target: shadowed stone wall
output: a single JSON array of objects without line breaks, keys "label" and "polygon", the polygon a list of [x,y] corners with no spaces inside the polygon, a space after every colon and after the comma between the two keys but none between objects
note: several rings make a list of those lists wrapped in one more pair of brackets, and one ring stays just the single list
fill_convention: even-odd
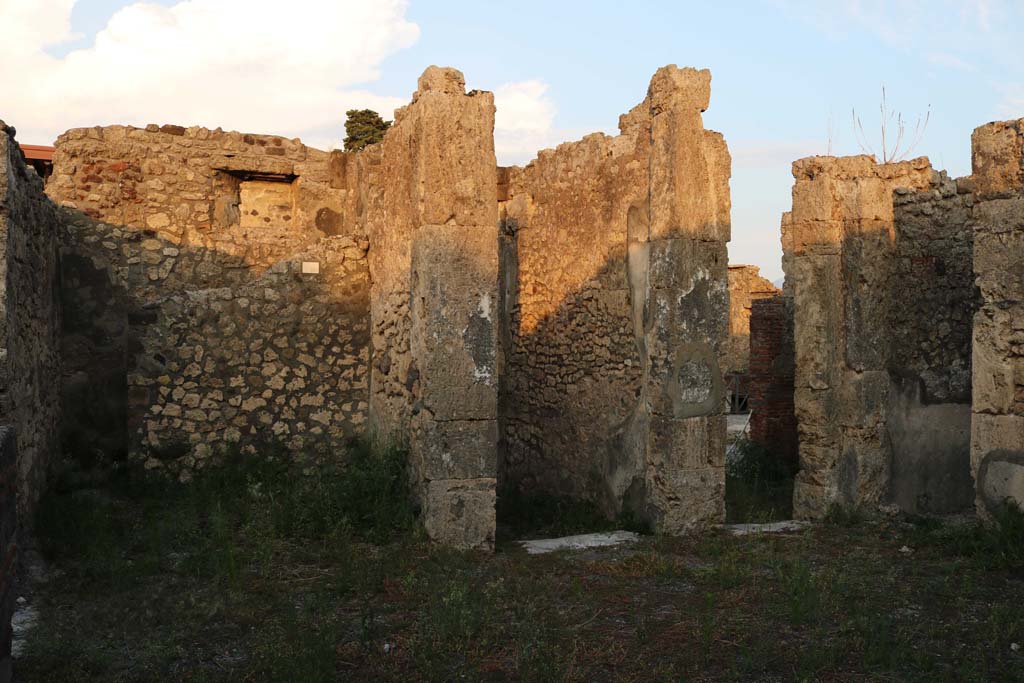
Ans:
[{"label": "shadowed stone wall", "polygon": [[63,335],[65,428],[69,450],[131,451],[151,468],[165,468],[185,479],[225,442],[239,442],[245,447],[273,439],[297,449],[362,433],[368,412],[369,277],[365,255],[368,244],[354,208],[357,193],[331,167],[328,154],[282,138],[169,126],[115,127],[71,130],[58,139],[48,193],[65,207],[64,305],[69,312]]},{"label": "shadowed stone wall", "polygon": [[502,394],[503,480],[509,487],[593,500],[611,516],[627,510],[669,533],[702,526],[723,519],[725,418],[722,414],[723,388],[718,360],[728,321],[726,242],[729,238],[729,154],[720,134],[704,130],[701,118],[710,98],[710,72],[668,66],[654,74],[646,100],[620,119],[620,136],[596,134],[543,152],[527,167],[502,169],[500,187],[502,215],[502,335],[508,359]]},{"label": "shadowed stone wall", "polygon": [[0,287],[0,422],[14,427],[18,444],[17,477],[18,505],[23,523],[30,525],[36,505],[45,488],[47,473],[59,450],[58,435],[61,417],[60,383],[61,367],[59,330],[61,319],[59,257],[60,214],[44,195],[42,181],[25,163],[22,153],[14,139],[14,130],[0,122]]},{"label": "shadowed stone wall", "polygon": [[[644,101],[621,119],[620,137],[593,136],[542,154],[533,165],[502,171],[502,238],[499,244],[498,177],[493,144],[494,107],[492,94],[466,90],[461,72],[431,66],[381,142],[357,153],[323,152],[283,138],[174,126],[73,129],[58,140],[48,192],[61,209],[38,197],[62,243],[64,288],[35,286],[33,296],[52,295],[53,305],[28,304],[31,311],[50,316],[60,302],[74,313],[51,329],[66,363],[51,369],[51,389],[63,389],[65,443],[82,453],[122,451],[183,480],[211,461],[223,443],[239,442],[245,451],[270,440],[304,452],[369,432],[387,441],[408,441],[415,489],[428,535],[458,547],[493,548],[499,441],[499,392],[508,481],[596,501],[611,515],[628,511],[671,533],[704,526],[723,518],[725,424],[720,359],[728,322],[729,154],[721,135],[704,129],[701,116],[710,98],[710,72],[670,66],[656,72]],[[51,258],[35,253],[27,261],[56,269],[56,247]]]},{"label": "shadowed stone wall", "polygon": [[1013,121],[991,123],[976,129],[972,137],[972,188],[977,202],[974,207],[974,272],[981,296],[981,307],[974,316],[973,339],[973,412],[971,428],[971,465],[977,488],[976,506],[980,514],[988,515],[1007,498],[1024,508],[1024,118]]},{"label": "shadowed stone wall", "polygon": [[879,166],[868,156],[844,158],[816,157],[794,162],[793,210],[782,222],[787,278],[795,298],[795,406],[800,436],[800,467],[794,497],[794,513],[803,518],[822,517],[830,505],[874,505],[892,503],[911,512],[950,512],[960,510],[971,500],[968,460],[970,354],[967,344],[974,301],[969,270],[972,240],[967,218],[971,200],[955,182],[931,170],[926,158]]},{"label": "shadowed stone wall", "polygon": [[12,626],[11,622],[15,605],[15,585],[20,554],[18,543],[17,480],[17,453],[14,429],[9,426],[0,426],[0,683],[7,683],[12,680]]}]

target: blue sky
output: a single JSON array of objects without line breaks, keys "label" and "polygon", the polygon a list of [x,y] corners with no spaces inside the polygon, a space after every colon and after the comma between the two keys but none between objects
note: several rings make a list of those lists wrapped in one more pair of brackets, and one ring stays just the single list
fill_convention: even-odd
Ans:
[{"label": "blue sky", "polygon": [[[870,138],[877,137],[880,90],[885,84],[890,105],[912,120],[930,109],[929,127],[913,156],[923,154],[956,177],[970,173],[970,132],[987,121],[1024,116],[1024,2],[868,2],[772,0],[741,2],[514,2],[412,0],[407,6],[391,1],[391,12],[379,20],[371,11],[361,22],[391,22],[396,28],[366,52],[368,69],[351,71],[337,84],[352,101],[365,101],[382,109],[409,98],[418,75],[429,64],[452,65],[465,72],[468,87],[497,91],[518,114],[503,124],[512,131],[507,145],[499,145],[500,162],[526,162],[532,155],[531,143],[545,146],[595,131],[615,132],[618,116],[642,99],[652,72],[667,63],[712,69],[712,98],[704,125],[724,133],[733,154],[733,237],[729,259],[735,263],[756,263],[771,280],[780,277],[779,216],[790,205],[790,163],[801,156],[828,151],[830,117],[834,154],[859,153],[849,113],[855,107]],[[80,0],[70,8],[70,32],[45,48],[50,59],[73,62],[76,54],[86,54],[126,0]],[[345,45],[359,43],[366,26],[352,26],[334,10],[351,2],[309,3],[267,3],[268,18],[302,5],[304,26],[315,27],[329,6],[338,37],[331,66],[341,74],[361,52],[344,57]],[[178,116],[226,115],[225,128],[265,122],[240,115],[236,126],[231,110],[207,106],[218,90],[206,85],[197,98],[188,93],[194,109],[175,109]],[[320,99],[296,95],[295,111],[276,101],[271,112],[280,119],[302,118]],[[331,124],[312,119],[299,129],[306,141],[335,135]],[[132,103],[132,90],[126,86],[118,98],[126,122],[149,113]],[[255,39],[233,47],[258,62],[262,43]],[[108,103],[105,109],[82,108],[113,120],[122,112]],[[294,41],[317,40],[289,26]],[[256,15],[265,3],[249,0]],[[5,73],[0,70],[0,92],[4,92]],[[261,39],[274,45],[275,33]],[[168,9],[181,3],[161,0]],[[333,31],[319,33],[334,42]],[[192,0],[197,6],[216,0]],[[9,108],[0,101],[0,117]]]}]

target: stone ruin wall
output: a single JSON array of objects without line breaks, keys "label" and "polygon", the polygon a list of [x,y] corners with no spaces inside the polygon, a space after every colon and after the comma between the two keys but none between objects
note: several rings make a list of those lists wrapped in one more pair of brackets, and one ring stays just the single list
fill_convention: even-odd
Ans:
[{"label": "stone ruin wall", "polygon": [[47,472],[51,461],[58,450],[57,436],[61,419],[60,383],[61,365],[59,333],[61,321],[59,255],[60,215],[44,194],[42,181],[26,165],[21,151],[14,139],[14,129],[0,122],[0,273],[3,277],[0,286],[0,424],[14,426],[18,450],[17,467],[18,505],[24,525],[30,526],[34,509],[45,488]]},{"label": "stone ruin wall", "polygon": [[767,279],[760,276],[760,270],[758,266],[737,264],[728,266],[729,308],[729,332],[722,356],[722,372],[727,375],[745,376],[749,370],[751,349],[751,332],[750,323],[753,302],[759,300],[775,296],[781,292]]},{"label": "stone ruin wall", "polygon": [[11,621],[15,609],[16,581],[16,572],[21,556],[18,540],[17,481],[18,458],[14,428],[10,426],[0,426],[0,683],[9,683],[12,679],[13,660],[11,651],[13,632]]},{"label": "stone ruin wall", "polygon": [[932,170],[925,158],[893,164],[876,164],[871,157],[815,157],[794,162],[793,212],[783,219],[783,243],[795,307],[795,408],[799,424],[800,466],[794,497],[795,515],[821,518],[831,504],[864,505],[894,504],[910,512],[956,512],[970,503],[971,489],[967,459],[970,422],[970,351],[967,345],[974,299],[969,266],[973,240],[967,218],[971,200],[963,186]]},{"label": "stone ruin wall", "polygon": [[1024,118],[1013,121],[991,123],[976,129],[972,137],[973,174],[970,179],[976,202],[973,209],[974,235],[974,271],[981,299],[973,325],[973,412],[971,426],[971,470],[975,478],[977,511],[982,515],[990,515],[1007,498],[1024,508]]},{"label": "stone ruin wall", "polygon": [[969,441],[971,417],[971,341],[972,315],[978,304],[972,269],[973,233],[969,215],[974,201],[965,184],[935,172],[928,187],[918,191],[898,187],[894,193],[895,233],[888,286],[888,329],[884,343],[888,343],[890,384],[885,427],[890,446],[889,486],[885,500],[907,511],[930,513],[960,512],[970,507],[974,492],[969,469]]},{"label": "stone ruin wall", "polygon": [[633,469],[623,438],[635,410],[642,379],[640,352],[636,338],[627,262],[628,222],[646,222],[647,213],[649,140],[638,129],[613,138],[598,133],[544,152],[525,168],[503,168],[501,189],[503,278],[503,327],[507,361],[502,398],[503,442],[502,481],[522,490],[592,500],[611,513],[617,513],[623,491],[610,482],[618,469]]},{"label": "stone ruin wall", "polygon": [[167,468],[185,478],[225,441],[240,441],[244,446],[274,438],[293,448],[362,433],[368,412],[368,244],[355,208],[357,195],[333,174],[328,154],[282,138],[172,126],[114,127],[71,130],[58,139],[48,191],[66,212],[64,305],[71,313],[64,335],[65,389],[69,436],[82,439],[87,424],[126,424],[124,448],[146,458],[147,467]]},{"label": "stone ruin wall", "polygon": [[397,111],[395,121],[374,153],[376,180],[368,194],[366,213],[370,245],[372,344],[373,349],[371,411],[373,428],[380,439],[409,441],[416,487],[427,532],[433,539],[461,547],[493,547],[495,530],[498,380],[501,360],[498,345],[498,224],[493,126],[495,109],[491,92],[465,92],[464,76],[455,69],[429,67],[420,78],[411,104]]},{"label": "stone ruin wall", "polygon": [[[282,138],[169,126],[74,129],[58,140],[48,203],[40,192],[37,204],[52,217],[52,260],[34,253],[66,286],[31,290],[52,295],[53,306],[29,305],[49,315],[54,359],[65,363],[48,369],[55,408],[66,407],[65,441],[87,451],[126,452],[185,481],[227,441],[247,447],[274,439],[295,450],[365,434],[409,440],[413,473],[427,531],[436,540],[462,547],[493,547],[499,445],[521,455],[534,421],[552,416],[546,406],[533,415],[505,410],[554,380],[553,405],[565,406],[596,386],[608,400],[560,423],[579,436],[607,423],[604,407],[617,405],[621,421],[587,452],[545,430],[543,448],[507,460],[518,484],[555,464],[570,471],[553,475],[557,492],[597,500],[610,514],[627,509],[669,532],[703,526],[723,518],[725,424],[719,357],[726,334],[729,155],[721,135],[703,129],[701,115],[709,101],[710,73],[666,67],[654,75],[646,100],[622,119],[619,138],[595,136],[543,155],[535,165],[503,172],[503,235],[499,243],[499,184],[493,148],[493,96],[466,91],[459,71],[431,67],[381,143],[356,154],[321,152]],[[548,257],[555,243],[578,254],[573,267]],[[499,431],[499,382],[505,395]],[[540,333],[520,323],[535,320]]]},{"label": "stone ruin wall", "polygon": [[655,73],[645,100],[620,120],[620,136],[595,135],[542,152],[528,167],[501,169],[499,194],[502,216],[502,338],[507,360],[501,404],[503,485],[529,492],[542,492],[594,501],[610,516],[627,511],[665,531],[676,532],[724,519],[724,396],[718,358],[726,332],[728,301],[726,243],[729,238],[729,154],[720,134],[704,130],[701,118],[710,98],[710,72],[668,66]]}]

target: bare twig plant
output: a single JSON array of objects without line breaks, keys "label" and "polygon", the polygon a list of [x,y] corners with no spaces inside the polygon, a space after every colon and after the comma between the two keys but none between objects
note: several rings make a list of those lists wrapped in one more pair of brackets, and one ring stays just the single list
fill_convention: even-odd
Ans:
[{"label": "bare twig plant", "polygon": [[881,118],[880,131],[881,135],[879,155],[870,143],[855,109],[852,110],[853,128],[858,145],[863,152],[881,158],[881,163],[891,163],[905,160],[921,141],[927,128],[930,118],[930,104],[924,117],[918,116],[909,137],[907,135],[907,122],[903,117],[902,113],[889,109],[886,96],[886,90],[883,85],[880,108]]},{"label": "bare twig plant", "polygon": [[830,109],[827,121],[827,156],[833,156],[833,142],[835,135],[834,121],[832,112]]}]

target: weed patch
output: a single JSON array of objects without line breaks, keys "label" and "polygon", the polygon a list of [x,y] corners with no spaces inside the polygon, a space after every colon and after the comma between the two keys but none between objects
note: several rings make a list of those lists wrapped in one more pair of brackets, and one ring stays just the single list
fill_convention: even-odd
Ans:
[{"label": "weed patch", "polygon": [[727,457],[726,470],[726,499],[727,521],[731,523],[760,523],[790,519],[792,515],[792,497],[795,472],[790,463],[748,440],[744,439],[735,443]]}]

